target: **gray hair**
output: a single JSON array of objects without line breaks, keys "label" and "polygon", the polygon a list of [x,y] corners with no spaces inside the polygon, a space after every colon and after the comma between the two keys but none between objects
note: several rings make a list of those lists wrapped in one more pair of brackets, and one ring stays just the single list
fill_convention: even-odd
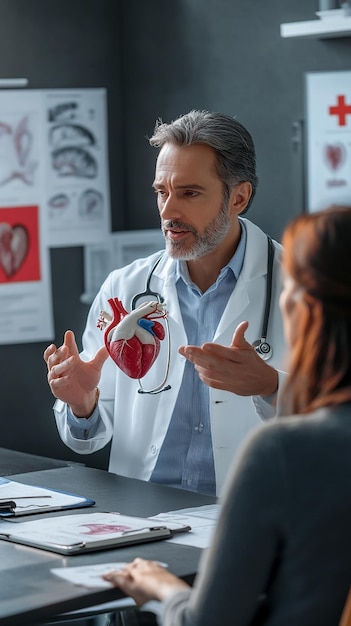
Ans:
[{"label": "gray hair", "polygon": [[179,146],[185,146],[195,144],[205,144],[215,151],[217,158],[216,171],[224,186],[224,197],[228,199],[232,188],[240,182],[250,182],[252,186],[252,194],[244,213],[250,206],[256,191],[258,179],[256,173],[256,159],[254,143],[250,134],[246,128],[231,116],[214,112],[193,110],[188,113],[179,117],[170,123],[163,123],[161,119],[157,120],[153,134],[149,141],[151,146],[161,148],[167,143],[172,143]]}]

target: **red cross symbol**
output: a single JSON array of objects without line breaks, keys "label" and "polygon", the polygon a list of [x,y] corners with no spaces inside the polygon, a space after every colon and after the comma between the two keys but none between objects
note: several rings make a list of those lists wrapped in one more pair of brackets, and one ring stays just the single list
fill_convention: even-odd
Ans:
[{"label": "red cross symbol", "polygon": [[346,117],[349,113],[351,116],[351,105],[347,105],[345,101],[345,96],[340,94],[337,98],[337,106],[329,106],[329,115],[338,115],[338,126],[346,126]]}]

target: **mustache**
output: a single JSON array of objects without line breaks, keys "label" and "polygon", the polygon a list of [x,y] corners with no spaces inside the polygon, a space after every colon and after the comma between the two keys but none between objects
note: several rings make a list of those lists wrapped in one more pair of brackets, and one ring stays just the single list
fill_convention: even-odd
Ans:
[{"label": "mustache", "polygon": [[185,231],[190,232],[196,235],[197,231],[195,227],[189,225],[177,220],[166,220],[162,222],[162,231],[173,229],[177,228],[178,229]]}]

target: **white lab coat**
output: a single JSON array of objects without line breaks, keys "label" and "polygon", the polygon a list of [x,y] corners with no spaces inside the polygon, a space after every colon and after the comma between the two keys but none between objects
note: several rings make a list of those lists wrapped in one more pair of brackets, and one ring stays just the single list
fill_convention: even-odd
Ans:
[{"label": "white lab coat", "polygon": [[[67,423],[66,405],[60,401],[55,402],[55,414],[58,430],[63,441],[74,451],[82,454],[94,452],[102,448],[112,439],[109,470],[117,474],[148,480],[153,471],[169,425],[182,379],[185,360],[177,351],[178,347],[187,343],[175,286],[175,261],[164,254],[152,277],[151,288],[164,297],[168,314],[171,342],[170,370],[167,383],[172,389],[155,395],[138,394],[138,382],[128,377],[108,358],[104,365],[99,385],[101,393],[99,403],[101,422],[94,438],[86,440],[74,438]],[[261,230],[246,219],[247,243],[244,262],[240,275],[223,314],[213,340],[223,345],[230,345],[236,325],[243,320],[248,320],[247,340],[252,343],[261,337],[266,289],[267,263],[267,237]],[[272,407],[261,398],[243,397],[228,392],[210,388],[210,414],[217,487],[219,493],[238,447],[248,432],[260,423],[262,418],[273,416]],[[83,360],[89,360],[103,344],[103,333],[96,326],[100,310],[109,310],[108,298],[118,297],[129,311],[132,298],[135,294],[144,290],[149,271],[161,253],[157,253],[146,259],[139,259],[126,267],[112,272],[102,286],[91,307],[83,337]],[[272,300],[267,338],[273,349],[273,355],[269,363],[278,370],[282,369],[285,351],[281,317],[278,306],[280,287],[280,246],[274,241],[276,249],[274,262]],[[148,389],[161,384],[166,366],[166,340],[164,340],[158,357],[148,374],[143,379],[143,388]]]}]

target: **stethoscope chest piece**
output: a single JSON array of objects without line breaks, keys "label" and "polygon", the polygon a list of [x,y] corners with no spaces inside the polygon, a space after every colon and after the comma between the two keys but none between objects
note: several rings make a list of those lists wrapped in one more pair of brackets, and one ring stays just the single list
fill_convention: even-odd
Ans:
[{"label": "stethoscope chest piece", "polygon": [[271,347],[269,343],[264,338],[261,339],[256,341],[252,344],[259,356],[265,361],[269,360],[272,356],[273,352]]},{"label": "stethoscope chest piece", "polygon": [[266,299],[265,304],[263,322],[261,333],[261,339],[257,340],[252,344],[259,356],[265,361],[269,360],[272,356],[273,352],[271,345],[267,341],[267,336],[269,321],[271,303],[272,289],[273,264],[274,254],[274,245],[270,237],[267,235],[268,250],[267,265]]}]

